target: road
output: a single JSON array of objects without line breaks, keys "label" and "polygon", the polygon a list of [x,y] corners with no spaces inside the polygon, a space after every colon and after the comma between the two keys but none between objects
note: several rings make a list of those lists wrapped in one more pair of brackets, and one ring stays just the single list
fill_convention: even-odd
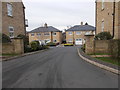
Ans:
[{"label": "road", "polygon": [[77,47],[59,47],[57,48],[53,48],[47,51],[46,51],[32,55],[27,56],[12,60],[8,61],[2,63],[3,67],[3,88],[117,88],[118,86],[118,76],[112,73],[105,70],[99,68],[86,62],[79,57],[77,53]]}]

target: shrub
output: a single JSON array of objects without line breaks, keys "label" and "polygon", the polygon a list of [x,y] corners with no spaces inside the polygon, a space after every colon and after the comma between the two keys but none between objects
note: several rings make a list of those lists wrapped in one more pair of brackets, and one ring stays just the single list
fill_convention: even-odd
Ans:
[{"label": "shrub", "polygon": [[48,43],[47,42],[47,46],[56,46],[56,44],[52,42]]},{"label": "shrub", "polygon": [[46,45],[44,45],[43,44],[42,49],[48,49],[50,48]]},{"label": "shrub", "polygon": [[31,47],[27,46],[24,50],[26,51],[23,52],[27,53],[28,52],[32,52],[33,51]]},{"label": "shrub", "polygon": [[39,41],[32,41],[30,44],[31,47],[33,51],[36,51],[40,49],[40,45]]},{"label": "shrub", "polygon": [[83,51],[84,53],[85,51],[85,43],[81,48]]},{"label": "shrub", "polygon": [[11,42],[11,41],[10,37],[4,34],[0,33],[0,42],[5,43]]},{"label": "shrub", "polygon": [[111,32],[102,32],[100,33],[95,36],[95,40],[108,40],[112,39],[112,37],[110,33]]}]

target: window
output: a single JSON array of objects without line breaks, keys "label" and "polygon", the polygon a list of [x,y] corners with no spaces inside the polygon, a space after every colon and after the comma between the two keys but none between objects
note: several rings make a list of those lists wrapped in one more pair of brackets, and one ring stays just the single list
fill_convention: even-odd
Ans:
[{"label": "window", "polygon": [[80,35],[82,33],[80,32],[76,32],[76,35]]},{"label": "window", "polygon": [[12,4],[8,3],[7,6],[7,10],[8,16],[13,16],[12,13]]},{"label": "window", "polygon": [[34,33],[32,33],[31,36],[34,36]]},{"label": "window", "polygon": [[102,0],[102,10],[104,10],[105,4],[104,6],[105,3],[104,2],[106,1]]},{"label": "window", "polygon": [[38,33],[37,32],[37,36],[40,36],[42,34]]},{"label": "window", "polygon": [[85,34],[85,35],[89,35],[92,34],[91,31],[87,31]]},{"label": "window", "polygon": [[53,40],[53,42],[57,42],[57,40]]},{"label": "window", "polygon": [[68,32],[69,35],[72,35],[72,32]]},{"label": "window", "polygon": [[9,27],[9,34],[10,38],[14,38],[14,27],[10,26]]},{"label": "window", "polygon": [[68,39],[68,42],[73,42],[73,39]]},{"label": "window", "polygon": [[102,26],[101,24],[102,30],[103,33],[104,31],[104,21],[102,21]]},{"label": "window", "polygon": [[46,32],[47,33],[44,33],[45,36],[49,36],[50,34]]},{"label": "window", "polygon": [[82,39],[76,39],[76,41],[82,41]]},{"label": "window", "polygon": [[53,35],[56,36],[56,33],[54,31]]}]

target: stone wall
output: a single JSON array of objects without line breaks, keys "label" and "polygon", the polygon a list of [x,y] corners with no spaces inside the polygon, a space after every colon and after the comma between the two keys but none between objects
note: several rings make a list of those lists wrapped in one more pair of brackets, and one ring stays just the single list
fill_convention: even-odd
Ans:
[{"label": "stone wall", "polygon": [[12,39],[12,42],[10,43],[2,43],[2,53],[5,54],[12,54],[12,53],[16,54],[20,54],[24,53],[24,48],[23,39],[18,38],[20,39],[17,38]]},{"label": "stone wall", "polygon": [[117,55],[118,51],[118,40],[93,40],[93,38],[89,37],[87,37],[86,47],[85,52],[88,54],[103,53],[113,54],[112,55],[114,54]]}]

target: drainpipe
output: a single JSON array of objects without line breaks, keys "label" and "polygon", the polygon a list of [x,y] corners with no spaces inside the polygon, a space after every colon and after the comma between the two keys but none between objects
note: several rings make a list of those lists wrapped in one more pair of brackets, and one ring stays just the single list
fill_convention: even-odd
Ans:
[{"label": "drainpipe", "polygon": [[95,27],[96,25],[95,36],[97,33],[97,0],[96,0],[95,4],[96,3],[95,9],[96,7],[96,22],[95,25],[96,23]]},{"label": "drainpipe", "polygon": [[115,0],[114,0],[113,5],[113,33],[112,38],[114,38],[115,26]]},{"label": "drainpipe", "polygon": [[51,31],[51,42],[53,42],[53,31]]},{"label": "drainpipe", "polygon": [[74,30],[73,33],[73,44],[75,44],[74,35]]}]

